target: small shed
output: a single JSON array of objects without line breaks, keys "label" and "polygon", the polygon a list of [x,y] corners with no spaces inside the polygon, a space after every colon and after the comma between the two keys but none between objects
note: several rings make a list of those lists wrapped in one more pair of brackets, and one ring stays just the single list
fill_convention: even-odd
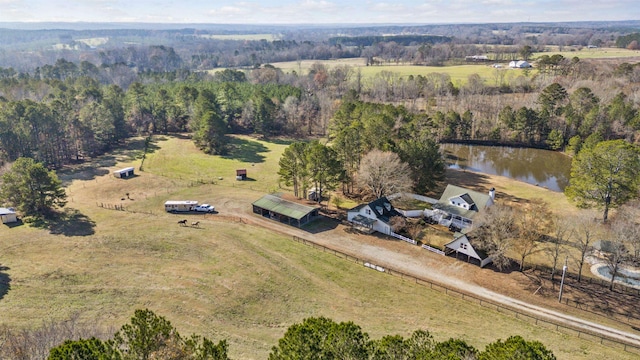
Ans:
[{"label": "small shed", "polygon": [[176,201],[174,200],[170,200],[165,202],[165,210],[168,212],[186,212],[191,211],[198,205],[198,201],[190,200],[180,200]]},{"label": "small shed", "polygon": [[245,169],[237,169],[236,172],[236,180],[246,180],[247,178],[247,170]]},{"label": "small shed", "polygon": [[254,213],[261,215],[268,218],[299,227],[307,223],[318,216],[319,216],[319,208],[305,205],[284,199],[277,194],[270,194],[264,196],[252,204]]},{"label": "small shed", "polygon": [[0,208],[0,218],[3,224],[17,222],[17,215],[13,208]]},{"label": "small shed", "polygon": [[129,167],[114,171],[113,173],[116,178],[126,178],[133,177],[134,175],[134,167]]},{"label": "small shed", "polygon": [[467,256],[467,262],[471,262],[472,258],[482,268],[492,262],[492,258],[483,250],[473,246],[474,237],[467,234],[456,233],[452,242],[445,244],[445,254],[450,254],[456,252],[456,259],[460,253]]}]

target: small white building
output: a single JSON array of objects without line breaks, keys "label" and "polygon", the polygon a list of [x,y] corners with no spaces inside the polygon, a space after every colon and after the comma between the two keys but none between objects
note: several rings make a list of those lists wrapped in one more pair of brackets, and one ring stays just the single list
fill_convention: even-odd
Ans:
[{"label": "small white building", "polygon": [[522,60],[518,61],[512,61],[509,63],[509,67],[512,68],[531,68],[532,66],[531,64],[526,61]]},{"label": "small white building", "polygon": [[135,175],[134,172],[134,167],[128,167],[118,170],[114,171],[113,173],[116,178],[127,178],[132,177]]},{"label": "small white building", "polygon": [[456,253],[456,258],[458,258],[458,254],[462,254],[467,256],[467,262],[469,262],[473,259],[477,260],[481,268],[491,263],[493,259],[483,250],[473,246],[473,237],[465,234],[456,233],[453,241],[445,245],[445,254],[450,254],[454,252]]},{"label": "small white building", "polygon": [[385,196],[367,204],[362,204],[347,211],[347,220],[353,224],[358,229],[370,233],[377,231],[386,235],[390,235],[392,231],[390,221],[391,218],[395,216],[402,216],[402,214],[395,209]]},{"label": "small white building", "polygon": [[17,222],[17,215],[14,209],[12,208],[0,208],[0,220],[1,218],[3,224]]},{"label": "small white building", "polygon": [[196,206],[198,205],[198,201],[190,200],[180,200],[178,201],[170,200],[165,202],[165,210],[168,212],[186,212],[193,211]]}]

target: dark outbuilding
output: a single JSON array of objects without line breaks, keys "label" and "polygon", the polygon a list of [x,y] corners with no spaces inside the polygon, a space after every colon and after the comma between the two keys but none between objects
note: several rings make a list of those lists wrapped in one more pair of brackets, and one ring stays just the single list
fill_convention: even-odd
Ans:
[{"label": "dark outbuilding", "polygon": [[253,212],[268,218],[299,227],[319,216],[319,208],[305,205],[286,200],[276,194],[269,194],[271,195],[266,195],[253,203]]}]

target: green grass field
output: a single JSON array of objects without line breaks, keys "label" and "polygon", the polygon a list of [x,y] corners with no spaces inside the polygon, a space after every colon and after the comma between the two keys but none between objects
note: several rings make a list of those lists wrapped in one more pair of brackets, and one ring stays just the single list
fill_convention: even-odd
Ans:
[{"label": "green grass field", "polygon": [[640,57],[640,51],[636,50],[631,50],[619,48],[591,48],[573,49],[560,51],[559,47],[549,47],[548,51],[535,53],[531,56],[534,61],[538,56],[547,55],[559,54],[566,58],[570,59],[577,56],[582,59],[599,59],[622,58],[627,58]]},{"label": "green grass field", "polygon": [[[378,66],[367,66],[364,58],[317,61],[310,60],[283,62],[270,64],[288,73],[294,71],[298,73],[306,74],[314,63],[321,63],[329,68],[344,65],[359,69],[365,79],[371,79],[383,71],[391,72],[400,77],[416,76],[420,75],[425,76],[432,73],[441,73],[448,74],[456,85],[464,85],[470,75],[477,74],[488,84],[493,84],[499,70],[507,72],[507,77],[515,77],[523,74],[522,69],[494,68],[491,63],[457,65],[449,66],[420,66],[400,64],[386,64]],[[569,59],[576,57],[587,59],[629,58],[640,57],[640,51],[615,48],[587,48],[559,51],[558,47],[551,47],[545,52],[535,53],[531,56],[533,62],[538,56],[559,54]],[[530,75],[536,73],[534,68]]]},{"label": "green grass field", "polygon": [[354,71],[360,71],[365,80],[372,79],[383,71],[390,72],[399,77],[406,78],[410,76],[416,76],[420,75],[425,76],[434,73],[448,74],[451,78],[452,82],[458,86],[466,83],[470,75],[477,74],[489,84],[492,84],[498,71],[502,71],[507,73],[506,77],[513,77],[524,74],[521,69],[513,69],[503,68],[497,69],[491,66],[493,64],[470,64],[450,66],[422,66],[399,64],[390,64],[371,66],[366,66],[366,61],[363,57],[354,59],[346,59],[322,61],[308,61],[272,63],[272,65],[283,70],[284,72],[289,73],[293,71],[304,74],[308,73],[311,67],[315,63],[321,63],[329,68],[337,66],[350,66],[354,68]]},{"label": "green grass field", "polygon": [[[264,359],[289,326],[309,316],[326,316],[338,321],[354,321],[374,338],[392,334],[408,335],[416,329],[427,329],[439,340],[460,338],[479,348],[498,339],[518,334],[528,339],[541,341],[561,359],[633,359],[631,354],[533,324],[364,267],[293,241],[289,238],[263,228],[237,222],[224,214],[241,211],[250,212],[250,203],[267,192],[278,189],[275,169],[286,142],[267,142],[240,136],[234,139],[235,149],[226,157],[204,155],[195,148],[189,139],[177,137],[157,137],[139,175],[127,180],[113,178],[110,171],[127,166],[140,167],[140,150],[135,149],[104,157],[101,168],[63,174],[69,197],[68,211],[75,210],[74,221],[46,230],[28,226],[0,227],[0,279],[6,279],[0,286],[0,324],[18,328],[40,325],[43,320],[65,320],[76,312],[86,322],[118,327],[126,323],[136,309],[148,308],[170,320],[183,335],[195,332],[216,340],[228,339],[231,357],[238,359]],[[165,200],[186,198],[212,203],[220,213],[215,215],[173,215],[163,212],[162,204]],[[201,221],[200,228],[180,227],[175,222],[184,217]],[[235,181],[235,168],[247,168],[251,181]],[[122,204],[133,212],[107,210],[97,204]]]}]

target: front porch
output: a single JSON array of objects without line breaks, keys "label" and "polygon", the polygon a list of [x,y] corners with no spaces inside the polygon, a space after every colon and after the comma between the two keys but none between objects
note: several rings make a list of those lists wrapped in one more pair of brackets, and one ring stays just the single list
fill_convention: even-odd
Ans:
[{"label": "front porch", "polygon": [[374,233],[373,224],[378,220],[374,219],[368,218],[361,215],[357,215],[351,220],[352,228],[354,229],[361,232],[368,234]]}]

